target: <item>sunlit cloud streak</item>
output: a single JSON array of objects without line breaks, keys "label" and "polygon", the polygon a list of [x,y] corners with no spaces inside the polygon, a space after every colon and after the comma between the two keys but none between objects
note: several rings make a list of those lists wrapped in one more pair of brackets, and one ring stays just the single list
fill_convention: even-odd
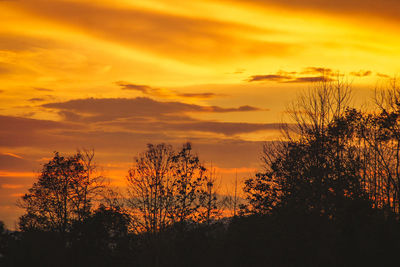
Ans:
[{"label": "sunlit cloud streak", "polygon": [[152,87],[148,85],[144,85],[129,83],[121,81],[115,83],[122,88],[121,89],[123,90],[127,90],[138,91],[146,95],[164,98],[171,98],[175,97],[190,98],[205,99],[209,99],[218,96],[222,96],[217,94],[208,92],[192,93],[186,92],[188,93],[182,93],[175,90],[172,90],[157,88]]},{"label": "sunlit cloud streak", "polygon": [[72,115],[72,111],[76,116],[80,116],[81,120],[85,121],[103,121],[134,116],[138,117],[143,116],[152,117],[161,114],[178,114],[191,112],[198,113],[218,113],[241,112],[259,111],[263,109],[247,105],[242,106],[235,108],[228,108],[217,106],[204,106],[193,104],[189,104],[181,102],[161,102],[145,97],[139,97],[135,98],[113,98],[99,99],[93,98],[72,100],[65,102],[43,104],[42,107],[68,112],[67,115]]},{"label": "sunlit cloud streak", "polygon": [[[333,81],[336,75],[337,75],[332,69],[319,67],[307,67],[302,71],[298,72],[294,71],[289,72],[281,70],[277,72],[272,74],[260,75],[255,75],[251,76],[246,80],[249,82],[254,82],[271,81],[281,83],[308,83],[326,81]],[[303,76],[305,75],[314,75],[312,76]]]},{"label": "sunlit cloud streak", "polygon": [[396,0],[382,0],[378,1],[372,0],[339,0],[335,1],[315,0],[224,0],[227,2],[232,2],[250,4],[267,7],[272,5],[299,10],[309,10],[311,9],[317,11],[330,13],[354,15],[360,15],[378,17],[383,17],[386,19],[399,20],[398,13],[400,9],[400,2]]},{"label": "sunlit cloud streak", "polygon": [[[259,28],[237,23],[200,18],[192,18],[188,16],[156,12],[149,10],[129,8],[123,9],[99,5],[94,3],[58,1],[44,1],[26,1],[21,7],[24,11],[36,16],[43,17],[60,24],[76,28],[90,35],[120,43],[139,49],[185,61],[203,63],[210,61],[230,60],[241,57],[262,55],[266,51],[273,56],[286,55],[290,53],[295,53],[297,45],[283,42],[257,40],[250,35],[261,34],[275,34],[274,30]],[[229,46],[223,45],[229,43]]]},{"label": "sunlit cloud streak", "polygon": [[366,70],[368,71],[361,70],[357,72],[351,72],[350,75],[358,77],[366,77],[372,75],[372,71]]}]

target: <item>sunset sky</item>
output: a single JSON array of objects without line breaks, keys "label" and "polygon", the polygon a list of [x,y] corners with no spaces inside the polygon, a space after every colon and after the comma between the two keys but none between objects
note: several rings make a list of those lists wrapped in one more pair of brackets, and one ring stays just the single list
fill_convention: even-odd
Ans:
[{"label": "sunset sky", "polygon": [[209,166],[213,164],[226,185],[233,178],[236,169],[240,177],[247,177],[260,168],[259,159],[264,141],[279,138],[279,123],[285,120],[285,108],[300,92],[325,75],[345,74],[355,89],[355,101],[361,102],[371,96],[372,89],[381,82],[400,73],[400,0],[232,0],[210,1],[154,0],[74,0],[0,0],[0,218],[12,229],[21,211],[15,207],[16,200],[32,185],[42,165],[52,157],[52,152],[72,153],[79,148],[95,148],[97,163],[114,184],[121,185],[134,156],[145,149],[147,143],[167,142],[179,147],[184,141],[191,141],[202,160]]}]

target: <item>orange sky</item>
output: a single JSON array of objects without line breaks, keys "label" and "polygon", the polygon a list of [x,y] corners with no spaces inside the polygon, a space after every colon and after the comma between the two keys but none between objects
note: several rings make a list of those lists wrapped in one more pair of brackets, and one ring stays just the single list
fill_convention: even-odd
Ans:
[{"label": "orange sky", "polygon": [[303,89],[319,79],[322,74],[345,73],[356,89],[356,100],[368,98],[373,87],[388,76],[397,75],[400,70],[400,2],[396,0],[340,0],[336,1],[314,0],[225,0],[219,1],[137,0],[103,0],[99,1],[77,0],[0,0],[0,218],[12,228],[20,212],[14,207],[17,197],[29,188],[41,166],[56,150],[62,153],[71,153],[78,148],[95,148],[98,163],[115,182],[121,183],[135,155],[145,149],[145,143],[169,142],[177,146],[187,140],[192,141],[201,159],[217,167],[225,182],[232,178],[236,167],[242,177],[250,175],[259,167],[258,159],[263,141],[277,139],[279,124],[284,118],[285,106]]}]

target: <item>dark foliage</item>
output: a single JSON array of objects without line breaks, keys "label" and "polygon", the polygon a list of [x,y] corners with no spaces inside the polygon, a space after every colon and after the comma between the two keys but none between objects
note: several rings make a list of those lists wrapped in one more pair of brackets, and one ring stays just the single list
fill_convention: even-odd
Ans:
[{"label": "dark foliage", "polygon": [[104,230],[110,226],[109,219],[122,216],[114,214],[107,218],[99,219],[96,214],[85,227],[80,226],[78,232],[86,228],[84,236],[77,237],[71,234],[69,246],[66,245],[58,233],[40,232],[8,233],[7,250],[2,250],[1,266],[312,266],[391,266],[397,263],[396,255],[399,249],[400,226],[397,220],[383,216],[381,212],[355,204],[350,206],[339,220],[331,220],[326,217],[285,210],[273,215],[255,215],[244,217],[237,217],[230,222],[225,221],[211,225],[200,225],[180,231],[172,227],[157,235],[153,235],[150,241],[143,236],[119,232],[120,228],[114,229],[118,235],[111,235]]}]

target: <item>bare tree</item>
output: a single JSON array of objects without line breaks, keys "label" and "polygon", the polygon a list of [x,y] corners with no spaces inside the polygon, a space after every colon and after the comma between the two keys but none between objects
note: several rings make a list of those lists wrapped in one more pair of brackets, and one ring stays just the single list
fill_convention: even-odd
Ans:
[{"label": "bare tree", "polygon": [[315,84],[313,88],[298,97],[288,110],[293,123],[286,127],[284,132],[286,138],[279,142],[266,143],[264,147],[263,161],[265,170],[254,177],[246,181],[244,190],[247,194],[249,203],[246,211],[260,213],[267,213],[277,207],[286,207],[333,216],[342,206],[344,202],[353,199],[364,199],[361,183],[361,161],[359,156],[360,152],[354,143],[358,113],[349,107],[351,96],[350,85],[338,75],[336,80],[325,79]]},{"label": "bare tree", "polygon": [[221,201],[224,207],[230,212],[231,216],[236,217],[239,213],[239,212],[241,205],[243,205],[241,188],[238,186],[244,182],[242,180],[238,178],[238,174],[236,169],[235,172],[235,178],[231,183],[226,185],[226,189],[223,191],[225,192],[224,196]]},{"label": "bare tree", "polygon": [[184,223],[189,221],[194,221],[199,209],[199,202],[202,186],[206,181],[205,173],[206,169],[200,162],[198,156],[192,153],[192,147],[190,143],[185,143],[180,151],[173,156],[171,169],[173,178],[172,189],[172,200],[169,212],[170,218],[173,222]]},{"label": "bare tree", "polygon": [[175,223],[182,225],[197,221],[202,210],[206,210],[204,203],[208,202],[208,208],[209,214],[204,216],[210,219],[213,215],[213,206],[216,201],[214,178],[206,176],[206,169],[201,163],[198,156],[194,154],[190,143],[185,143],[182,147],[182,149],[175,152],[170,145],[163,144],[155,145],[149,145],[146,151],[135,158],[135,163],[134,168],[130,169],[127,177],[128,189],[128,205],[131,209],[132,216],[134,216],[135,230],[139,232],[145,231],[151,233],[156,233]]},{"label": "bare tree", "polygon": [[171,145],[162,144],[156,145],[149,144],[146,151],[140,154],[136,157],[134,166],[130,169],[127,177],[128,193],[128,205],[132,210],[136,231],[146,231],[150,233],[156,233],[165,228],[168,224],[169,209],[172,199],[172,185],[173,181],[171,171],[173,153]]},{"label": "bare tree", "polygon": [[364,159],[366,168],[365,176],[366,186],[369,192],[370,198],[373,200],[376,207],[387,208],[396,213],[400,213],[400,125],[399,121],[400,117],[400,88],[397,83],[396,79],[392,79],[390,84],[387,88],[375,91],[375,103],[377,110],[364,115],[360,127],[360,133],[365,149]]},{"label": "bare tree", "polygon": [[233,216],[235,217],[237,215],[238,201],[237,188],[238,184],[237,169],[235,172],[235,181],[234,188],[233,205]]},{"label": "bare tree", "polygon": [[325,77],[319,82],[314,83],[312,87],[298,95],[297,99],[289,105],[287,112],[290,116],[292,123],[284,128],[285,137],[292,139],[292,133],[297,133],[293,138],[304,137],[308,135],[317,136],[323,136],[328,127],[327,126],[337,118],[343,115],[351,102],[351,85],[339,74],[337,74],[336,79],[331,81],[329,77]]},{"label": "bare tree", "polygon": [[205,182],[202,187],[200,198],[199,221],[205,223],[209,225],[212,221],[219,218],[222,214],[222,206],[223,206],[221,202],[218,198],[218,187],[217,183],[218,181],[215,170],[212,166],[205,177]]},{"label": "bare tree", "polygon": [[80,185],[76,187],[76,196],[75,201],[76,209],[80,211],[78,220],[81,220],[88,216],[92,210],[93,202],[98,202],[98,199],[102,194],[106,186],[106,178],[99,173],[98,167],[94,160],[95,154],[94,149],[81,149],[83,150],[78,150],[77,155],[79,155],[80,160],[83,167],[84,176],[82,178]]}]

